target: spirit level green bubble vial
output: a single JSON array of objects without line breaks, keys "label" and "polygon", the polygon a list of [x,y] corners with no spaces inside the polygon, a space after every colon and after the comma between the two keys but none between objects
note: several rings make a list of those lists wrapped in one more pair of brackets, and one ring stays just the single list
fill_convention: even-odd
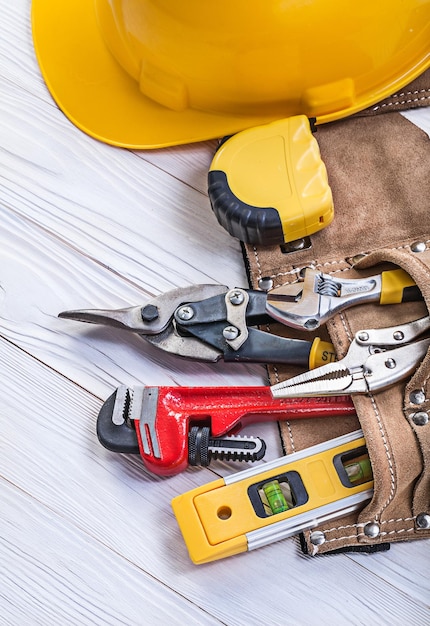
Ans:
[{"label": "spirit level green bubble vial", "polygon": [[344,516],[363,507],[373,494],[373,476],[362,430],[357,431],[275,460],[264,465],[249,469],[199,487],[173,499],[172,507],[192,560],[196,565],[255,549],[315,527],[326,521]]}]

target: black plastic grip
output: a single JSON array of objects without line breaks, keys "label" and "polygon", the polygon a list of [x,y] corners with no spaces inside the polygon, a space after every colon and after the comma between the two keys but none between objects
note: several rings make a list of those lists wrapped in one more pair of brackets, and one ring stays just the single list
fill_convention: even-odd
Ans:
[{"label": "black plastic grip", "polygon": [[284,236],[281,222],[278,211],[272,207],[263,208],[252,206],[240,201],[230,189],[225,171],[213,170],[208,173],[208,193],[211,205],[219,223],[231,235],[246,243],[267,246],[278,245],[284,243]]},{"label": "black plastic grip", "polygon": [[133,427],[129,425],[126,421],[119,425],[114,424],[112,420],[113,409],[117,392],[115,391],[104,403],[99,413],[97,420],[97,436],[101,444],[110,451],[121,453],[134,454],[139,454],[139,446],[136,432]]},{"label": "black plastic grip", "polygon": [[410,285],[412,286],[404,287],[403,290],[402,302],[412,302],[419,301],[423,299],[423,296],[418,286],[416,285]]}]

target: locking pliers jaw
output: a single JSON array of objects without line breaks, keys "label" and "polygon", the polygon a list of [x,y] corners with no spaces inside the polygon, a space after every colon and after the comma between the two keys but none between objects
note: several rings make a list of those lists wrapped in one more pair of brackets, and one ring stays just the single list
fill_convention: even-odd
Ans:
[{"label": "locking pliers jaw", "polygon": [[414,341],[430,329],[430,317],[425,317],[410,323],[382,329],[366,329],[357,332],[345,357],[339,361],[328,364],[292,378],[271,387],[272,394],[276,398],[325,396],[344,394],[352,395],[372,393],[386,388],[411,375],[423,359],[430,345],[430,337]]}]

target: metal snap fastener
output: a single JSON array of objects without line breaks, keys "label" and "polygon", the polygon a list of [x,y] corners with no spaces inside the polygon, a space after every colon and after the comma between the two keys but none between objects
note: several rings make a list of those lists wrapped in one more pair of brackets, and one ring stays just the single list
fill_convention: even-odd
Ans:
[{"label": "metal snap fastener", "polygon": [[421,513],[417,515],[416,520],[416,525],[418,529],[429,529],[430,527],[430,514],[425,513]]},{"label": "metal snap fastener", "polygon": [[429,414],[424,411],[421,411],[414,413],[411,415],[411,419],[415,425],[419,426],[423,426],[427,424],[429,419],[428,415]]},{"label": "metal snap fastener", "polygon": [[417,389],[412,391],[409,398],[411,403],[419,405],[419,404],[423,404],[425,402],[426,398],[424,391],[420,390]]},{"label": "metal snap fastener", "polygon": [[263,277],[259,279],[258,284],[259,288],[263,291],[268,291],[272,289],[273,287],[273,280],[269,277]]},{"label": "metal snap fastener", "polygon": [[311,533],[310,538],[311,543],[316,546],[324,544],[326,540],[325,535],[322,531],[315,531]]},{"label": "metal snap fastener", "polygon": [[411,244],[411,251],[415,253],[418,253],[423,252],[426,250],[426,246],[425,242],[413,242],[415,243]]},{"label": "metal snap fastener", "polygon": [[380,531],[380,529],[379,525],[375,522],[368,522],[364,527],[364,533],[367,537],[371,538],[375,538],[379,535]]}]

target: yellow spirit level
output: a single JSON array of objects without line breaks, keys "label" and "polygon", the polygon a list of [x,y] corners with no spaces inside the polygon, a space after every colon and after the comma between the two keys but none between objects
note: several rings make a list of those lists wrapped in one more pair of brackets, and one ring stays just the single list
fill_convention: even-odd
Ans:
[{"label": "yellow spirit level", "polygon": [[220,479],[190,491],[173,499],[172,506],[192,561],[199,564],[255,549],[315,527],[323,522],[346,515],[360,508],[373,496],[373,477],[362,430],[357,431],[275,460],[264,465],[239,472],[224,479]]}]

